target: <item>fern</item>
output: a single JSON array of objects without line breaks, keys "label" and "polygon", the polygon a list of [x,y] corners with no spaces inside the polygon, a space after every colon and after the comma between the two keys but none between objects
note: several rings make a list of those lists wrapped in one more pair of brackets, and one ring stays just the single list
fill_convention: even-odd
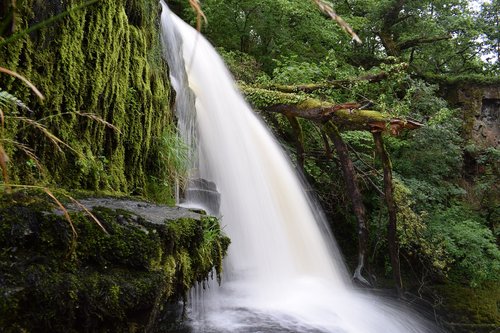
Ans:
[{"label": "fern", "polygon": [[32,112],[32,111],[29,107],[16,97],[10,93],[6,91],[4,91],[0,89],[0,107],[10,106],[15,105],[21,108],[30,112]]}]

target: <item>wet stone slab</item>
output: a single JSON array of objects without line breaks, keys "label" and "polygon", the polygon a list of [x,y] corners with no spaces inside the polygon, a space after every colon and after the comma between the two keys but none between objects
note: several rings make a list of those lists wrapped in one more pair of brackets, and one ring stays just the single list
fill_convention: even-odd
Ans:
[{"label": "wet stone slab", "polygon": [[[147,202],[128,199],[110,198],[87,198],[78,200],[80,204],[84,206],[88,209],[92,209],[98,207],[103,207],[115,210],[124,210],[136,215],[152,223],[159,224],[163,224],[167,220],[175,220],[183,218],[189,218],[197,220],[201,219],[203,215],[182,207],[173,207],[164,205],[160,205]],[[66,207],[72,211],[81,210],[83,209],[75,204],[71,204]]]}]

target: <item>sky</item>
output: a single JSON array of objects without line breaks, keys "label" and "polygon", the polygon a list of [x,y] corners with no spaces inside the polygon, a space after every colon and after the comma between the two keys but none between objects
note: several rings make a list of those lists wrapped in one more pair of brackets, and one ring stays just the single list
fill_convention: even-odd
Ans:
[{"label": "sky", "polygon": [[489,3],[492,1],[488,0],[472,0],[470,1],[469,2],[469,6],[471,9],[478,10],[480,9],[481,4],[485,3]]}]

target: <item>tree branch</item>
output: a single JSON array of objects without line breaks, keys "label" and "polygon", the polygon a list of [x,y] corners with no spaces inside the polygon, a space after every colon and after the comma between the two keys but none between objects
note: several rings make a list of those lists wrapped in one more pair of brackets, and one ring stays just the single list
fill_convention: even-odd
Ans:
[{"label": "tree branch", "polygon": [[348,191],[353,211],[357,221],[358,241],[358,264],[355,270],[353,278],[365,285],[371,285],[370,278],[370,274],[368,274],[368,279],[364,277],[362,273],[365,270],[369,272],[366,261],[368,249],[368,231],[366,215],[366,209],[363,202],[363,198],[357,181],[354,165],[349,155],[347,146],[341,136],[336,126],[331,121],[324,124],[323,129],[334,145],[340,161],[341,168],[347,191]]},{"label": "tree branch", "polygon": [[404,129],[415,129],[424,125],[414,120],[409,120],[398,118],[392,118],[377,111],[360,109],[361,105],[357,103],[349,103],[337,104],[326,102],[296,94],[290,94],[259,88],[254,88],[242,85],[241,88],[247,99],[255,108],[265,112],[273,112],[280,113],[288,117],[298,117],[310,120],[319,123],[325,123],[331,120],[339,129],[346,130],[364,130],[372,132],[388,132],[393,135],[397,135]]},{"label": "tree branch", "polygon": [[431,37],[421,37],[402,42],[398,43],[397,44],[398,48],[401,50],[409,49],[410,48],[423,44],[433,43],[438,41],[447,40],[452,38],[452,36],[448,34],[448,35],[437,36]]},{"label": "tree branch", "polygon": [[339,129],[346,130],[366,130],[372,132],[388,132],[393,135],[397,135],[404,129],[415,129],[424,125],[416,121],[397,118],[392,118],[377,111],[360,109],[362,104],[356,103],[350,103],[336,104],[322,101],[297,94],[290,94],[259,88],[254,88],[242,85],[241,88],[247,99],[254,107],[262,111],[280,113],[288,117],[298,117],[310,120],[319,123],[325,123],[331,120]]},{"label": "tree branch", "polygon": [[394,70],[386,71],[382,71],[378,73],[366,75],[354,78],[341,80],[333,80],[322,83],[310,84],[293,86],[285,85],[273,85],[265,86],[262,88],[288,93],[299,93],[297,92],[311,93],[318,90],[325,89],[344,88],[358,82],[365,81],[371,83],[377,83],[387,79],[395,72],[405,71],[409,65],[404,63],[399,66],[395,66]]}]

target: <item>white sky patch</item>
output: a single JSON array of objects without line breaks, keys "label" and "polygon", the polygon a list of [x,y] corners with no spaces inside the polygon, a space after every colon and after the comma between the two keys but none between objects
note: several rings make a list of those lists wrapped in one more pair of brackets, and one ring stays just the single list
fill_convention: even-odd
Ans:
[{"label": "white sky patch", "polygon": [[471,0],[473,1],[469,1],[469,9],[473,10],[477,12],[479,12],[483,3],[491,3],[491,1],[489,0]]}]

